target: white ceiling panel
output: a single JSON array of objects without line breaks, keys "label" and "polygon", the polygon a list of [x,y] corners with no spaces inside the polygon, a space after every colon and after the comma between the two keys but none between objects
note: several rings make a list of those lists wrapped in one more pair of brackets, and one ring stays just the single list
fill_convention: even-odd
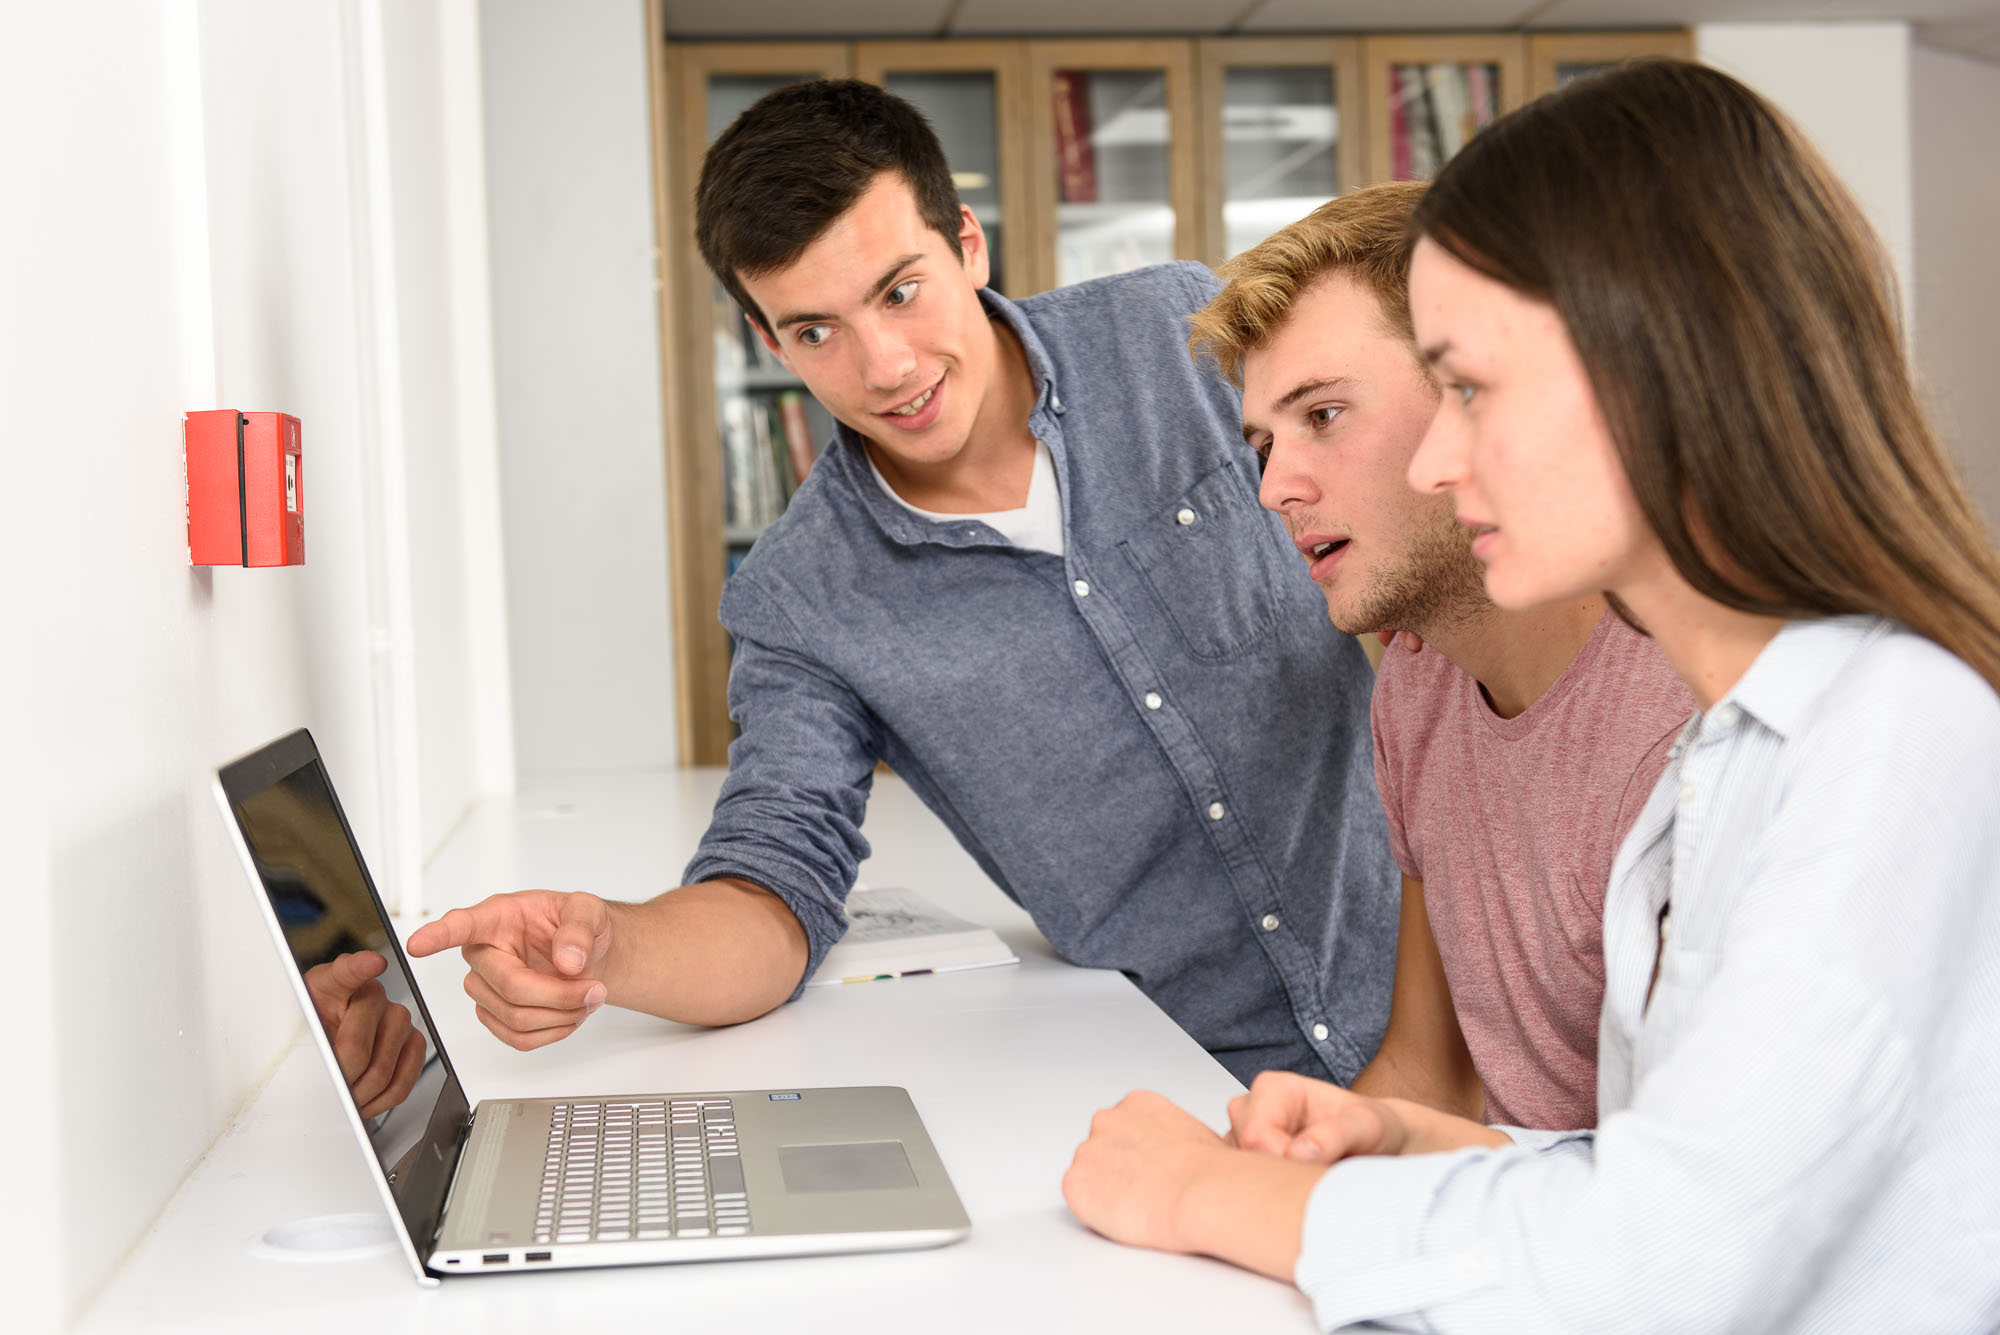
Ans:
[{"label": "white ceiling panel", "polygon": [[1254,0],[963,0],[950,30],[954,36],[1008,35],[1078,35],[1215,34],[1226,31],[1239,14],[1249,7]]},{"label": "white ceiling panel", "polygon": [[1414,32],[1444,29],[1475,30],[1513,27],[1539,7],[1535,0],[1263,0],[1247,13],[1236,30],[1241,33],[1337,31],[1381,31]]},{"label": "white ceiling panel", "polygon": [[839,39],[937,36],[953,6],[948,0],[789,0],[664,0],[664,21],[669,38],[755,37],[761,39],[834,37]]}]

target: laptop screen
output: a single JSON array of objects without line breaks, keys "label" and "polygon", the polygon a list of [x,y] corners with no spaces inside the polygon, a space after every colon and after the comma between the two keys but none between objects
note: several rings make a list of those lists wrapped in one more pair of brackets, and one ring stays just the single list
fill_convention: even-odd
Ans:
[{"label": "laptop screen", "polygon": [[293,964],[313,1001],[307,1019],[326,1033],[371,1146],[416,1246],[423,1249],[435,1230],[466,1119],[466,1098],[435,1037],[432,1024],[309,734],[302,729],[223,769],[218,777]]}]

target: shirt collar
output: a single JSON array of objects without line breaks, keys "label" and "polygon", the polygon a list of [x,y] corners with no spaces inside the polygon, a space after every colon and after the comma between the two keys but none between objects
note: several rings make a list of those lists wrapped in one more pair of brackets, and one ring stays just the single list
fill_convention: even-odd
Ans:
[{"label": "shirt collar", "polygon": [[1889,631],[1889,622],[1871,614],[1788,621],[1711,713],[1711,717],[1730,703],[1784,738],[1791,738],[1850,660],[1865,645]]}]

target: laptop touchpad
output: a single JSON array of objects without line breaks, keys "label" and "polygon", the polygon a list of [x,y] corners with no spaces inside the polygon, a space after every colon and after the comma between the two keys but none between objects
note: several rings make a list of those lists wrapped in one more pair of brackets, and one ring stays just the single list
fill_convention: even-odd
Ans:
[{"label": "laptop touchpad", "polygon": [[782,1176],[787,1190],[793,1193],[905,1188],[916,1187],[917,1180],[899,1141],[878,1141],[874,1142],[781,1146],[778,1151]]}]

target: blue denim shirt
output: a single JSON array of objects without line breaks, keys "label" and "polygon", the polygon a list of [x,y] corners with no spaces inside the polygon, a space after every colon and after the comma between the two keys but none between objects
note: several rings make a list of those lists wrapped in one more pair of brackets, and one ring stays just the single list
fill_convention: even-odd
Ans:
[{"label": "blue denim shirt", "polygon": [[1018,334],[1040,393],[1028,424],[1050,450],[1060,487],[1066,555],[1019,549],[980,521],[934,522],[899,505],[874,482],[860,439],[843,427],[787,508],[725,586],[720,615],[736,642],[729,697],[740,732],[712,822],[685,878],[742,877],[777,892],[805,925],[813,968],[844,929],[842,902],[868,849],[860,829],[876,760],[887,760],[1068,960],[1122,971],[1241,1080],[1272,1067],[1349,1081],[1375,1052],[1388,1016],[1400,892],[1372,775],[1368,665],[1355,641],[1335,631],[1281,524],[1257,504],[1257,461],[1240,436],[1240,402],[1222,379],[1186,354],[1187,317],[1218,290],[1203,266],[1160,266],[1010,302],[986,291],[988,311]]}]

